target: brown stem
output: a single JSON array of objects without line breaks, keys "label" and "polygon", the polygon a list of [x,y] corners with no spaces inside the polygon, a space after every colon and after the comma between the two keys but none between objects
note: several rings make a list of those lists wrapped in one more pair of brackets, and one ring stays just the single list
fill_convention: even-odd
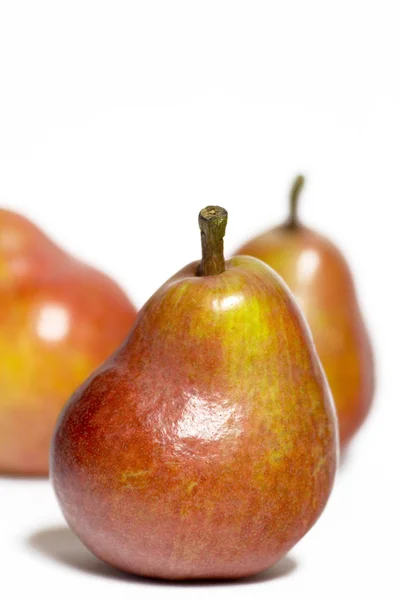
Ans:
[{"label": "brown stem", "polygon": [[305,179],[303,175],[298,175],[293,182],[290,194],[290,209],[289,218],[286,224],[290,227],[295,227],[299,224],[298,217],[298,203],[299,197],[305,182]]},{"label": "brown stem", "polygon": [[218,206],[208,206],[200,211],[199,216],[199,225],[201,232],[202,254],[202,259],[197,270],[197,275],[202,276],[217,275],[225,271],[225,262],[223,250],[224,246],[223,240],[227,223],[228,214],[225,209]]}]

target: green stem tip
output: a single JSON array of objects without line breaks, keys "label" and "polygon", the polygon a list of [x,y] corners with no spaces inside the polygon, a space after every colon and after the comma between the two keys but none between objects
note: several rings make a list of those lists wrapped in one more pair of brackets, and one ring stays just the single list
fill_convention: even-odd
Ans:
[{"label": "green stem tip", "polygon": [[217,206],[208,206],[200,211],[198,220],[201,232],[202,258],[197,270],[197,275],[204,276],[217,275],[225,271],[224,246],[223,240],[225,233],[228,217],[228,213],[224,208]]},{"label": "green stem tip", "polygon": [[303,175],[298,175],[293,182],[290,194],[290,211],[289,215],[288,224],[291,227],[296,227],[298,224],[298,205],[299,197],[305,183],[305,179]]}]

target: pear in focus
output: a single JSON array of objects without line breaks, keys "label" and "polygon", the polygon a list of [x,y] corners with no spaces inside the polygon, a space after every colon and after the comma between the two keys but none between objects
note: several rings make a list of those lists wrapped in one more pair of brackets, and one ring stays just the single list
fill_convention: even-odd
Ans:
[{"label": "pear in focus", "polygon": [[34,225],[22,216],[0,208],[0,472],[29,475],[47,474],[51,436],[60,410],[73,392],[86,378],[121,343],[132,326],[136,315],[135,309],[120,288],[106,276],[76,260],[59,248]]},{"label": "pear in focus", "polygon": [[188,265],[166,282],[144,305],[127,340],[74,394],[60,417],[53,439],[51,454],[51,476],[58,500],[69,525],[95,555],[121,570],[145,576],[170,579],[211,578],[235,578],[257,573],[275,563],[312,527],[325,506],[333,484],[337,459],[337,423],[331,394],[302,314],[286,285],[271,269],[255,258],[237,256],[226,262],[223,256],[223,239],[227,218],[225,209],[209,206],[200,213],[203,260]]},{"label": "pear in focus", "polygon": [[290,199],[291,207],[289,219],[280,226],[266,231],[240,248],[237,253],[256,257],[262,260],[280,274],[295,295],[310,326],[316,347],[330,385],[338,414],[341,446],[345,447],[364,421],[371,407],[374,388],[374,371],[371,345],[358,303],[353,279],[347,263],[340,251],[326,238],[301,223],[298,217],[298,198],[305,179],[300,175],[294,182]]}]

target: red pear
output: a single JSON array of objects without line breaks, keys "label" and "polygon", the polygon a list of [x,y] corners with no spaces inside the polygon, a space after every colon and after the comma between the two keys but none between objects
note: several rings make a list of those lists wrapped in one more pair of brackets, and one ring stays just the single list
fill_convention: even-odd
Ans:
[{"label": "red pear", "polygon": [[0,373],[0,472],[20,474],[46,474],[48,470],[48,457],[51,437],[59,412],[71,394],[85,379],[122,341],[133,324],[136,314],[135,309],[120,288],[105,275],[73,258],[58,247],[34,225],[21,215],[2,209],[0,213],[0,346],[1,350]]},{"label": "red pear", "polygon": [[189,264],[169,280],[145,303],[127,340],[73,395],[58,421],[52,443],[51,462],[52,481],[66,520],[79,537],[98,557],[124,571],[167,579],[210,578],[235,578],[256,573],[275,563],[312,527],[325,506],[333,484],[337,457],[337,424],[331,395],[306,325],[294,299],[284,282],[262,262],[249,257],[236,257],[224,263],[223,240],[227,218],[226,210],[209,206],[200,213],[203,261]]},{"label": "red pear", "polygon": [[299,196],[304,180],[300,175],[294,182],[291,195],[291,211],[289,219],[281,225],[266,231],[240,248],[237,253],[253,256],[262,260],[281,275],[297,298],[311,329],[318,353],[330,384],[338,414],[341,445],[345,447],[366,418],[372,403],[374,387],[374,374],[372,349],[367,331],[361,314],[351,273],[345,258],[335,245],[325,237],[299,222],[297,207]]}]

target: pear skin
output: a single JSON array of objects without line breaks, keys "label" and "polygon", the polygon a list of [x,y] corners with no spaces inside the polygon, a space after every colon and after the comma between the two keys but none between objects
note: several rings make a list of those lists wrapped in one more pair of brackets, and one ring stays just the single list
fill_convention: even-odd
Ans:
[{"label": "pear skin", "polygon": [[21,215],[1,209],[0,218],[0,472],[29,475],[43,475],[48,473],[48,459],[51,437],[59,412],[72,393],[103,360],[119,346],[132,326],[137,313],[123,291],[106,276],[71,257],[49,239],[34,225]]},{"label": "pear skin", "polygon": [[374,368],[371,344],[359,306],[354,283],[349,267],[344,257],[337,247],[325,237],[301,224],[297,215],[298,196],[303,184],[303,179],[300,175],[294,182],[291,197],[291,214],[288,220],[282,225],[266,231],[240,248],[237,253],[256,257],[262,260],[280,274],[295,295],[311,329],[316,347],[332,391],[338,414],[341,446],[345,447],[363,423],[371,407],[374,389]]},{"label": "pear skin", "polygon": [[279,560],[310,529],[320,515],[331,492],[336,469],[338,443],[337,422],[332,397],[303,316],[284,281],[258,259],[237,256],[226,262],[220,259],[227,212],[218,207],[208,207],[200,213],[204,260],[187,265],[163,285],[144,305],[127,340],[74,394],[60,416],[53,438],[51,454],[51,475],[57,498],[69,525],[96,556],[119,569],[140,575],[168,579],[237,578],[262,571]]}]

